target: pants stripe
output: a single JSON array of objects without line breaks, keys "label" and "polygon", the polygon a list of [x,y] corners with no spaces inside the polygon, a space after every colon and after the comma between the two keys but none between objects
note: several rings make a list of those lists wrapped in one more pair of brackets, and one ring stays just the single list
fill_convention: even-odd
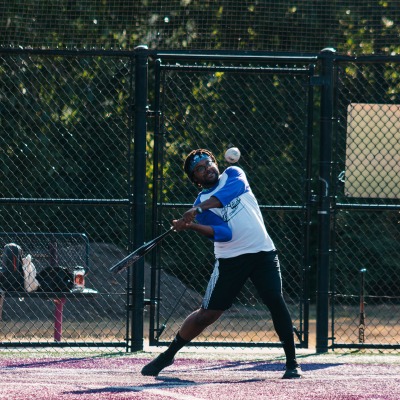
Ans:
[{"label": "pants stripe", "polygon": [[216,260],[213,272],[210,278],[206,291],[205,295],[203,299],[202,308],[207,309],[212,293],[214,289],[219,276],[219,264],[218,260]]}]

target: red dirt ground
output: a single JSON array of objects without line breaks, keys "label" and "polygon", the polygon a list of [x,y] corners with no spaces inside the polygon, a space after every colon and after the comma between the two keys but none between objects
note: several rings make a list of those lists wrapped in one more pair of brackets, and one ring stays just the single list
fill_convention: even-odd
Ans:
[{"label": "red dirt ground", "polygon": [[158,400],[163,399],[196,400],[274,399],[281,400],[293,399],[394,400],[400,399],[400,357],[395,355],[328,354],[318,355],[309,353],[299,356],[304,372],[304,378],[296,380],[280,380],[283,373],[283,361],[273,353],[241,354],[237,351],[216,354],[181,353],[173,365],[164,370],[157,378],[141,376],[140,370],[155,354],[144,353],[129,355],[122,354],[116,355],[75,355],[50,356],[42,354],[0,354],[0,399],[15,400],[28,400],[39,399],[43,400],[108,399],[139,399]]}]

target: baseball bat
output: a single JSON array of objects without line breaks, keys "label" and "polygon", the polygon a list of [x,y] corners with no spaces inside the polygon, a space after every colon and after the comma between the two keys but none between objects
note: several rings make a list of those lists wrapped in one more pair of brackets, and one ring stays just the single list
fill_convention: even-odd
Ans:
[{"label": "baseball bat", "polygon": [[364,280],[366,269],[364,268],[360,270],[361,277],[360,280],[360,300],[359,321],[359,327],[358,331],[359,337],[359,343],[362,344],[365,342],[365,311],[364,290]]},{"label": "baseball bat", "polygon": [[171,228],[163,233],[157,237],[144,244],[131,253],[123,259],[111,267],[109,271],[115,274],[119,273],[128,268],[135,263],[155,247],[168,235],[174,231],[173,226]]}]

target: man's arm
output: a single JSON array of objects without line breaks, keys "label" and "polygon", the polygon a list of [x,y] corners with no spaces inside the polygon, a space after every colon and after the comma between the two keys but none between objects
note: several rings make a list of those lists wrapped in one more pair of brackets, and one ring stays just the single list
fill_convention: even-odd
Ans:
[{"label": "man's arm", "polygon": [[223,206],[219,199],[213,196],[211,196],[211,197],[203,202],[198,204],[194,207],[193,207],[188,210],[183,214],[182,219],[184,222],[189,223],[193,222],[195,218],[198,213],[198,208],[199,208],[203,211],[213,208],[222,208]]},{"label": "man's arm", "polygon": [[211,239],[215,239],[216,232],[213,227],[218,228],[218,241],[223,241],[230,240],[231,234],[229,228],[225,227],[225,223],[217,226],[207,225],[202,224],[193,222],[196,217],[199,213],[198,207],[201,207],[202,212],[212,208],[222,208],[223,206],[221,202],[215,197],[211,196],[211,197],[203,202],[198,204],[194,207],[191,208],[184,213],[181,219],[172,221],[174,227],[176,231],[191,230],[203,235]]},{"label": "man's arm", "polygon": [[187,230],[191,230],[203,235],[209,238],[213,238],[214,236],[214,230],[212,226],[207,225],[203,225],[190,222],[191,223],[187,223],[182,219],[172,221],[174,228],[177,232]]}]

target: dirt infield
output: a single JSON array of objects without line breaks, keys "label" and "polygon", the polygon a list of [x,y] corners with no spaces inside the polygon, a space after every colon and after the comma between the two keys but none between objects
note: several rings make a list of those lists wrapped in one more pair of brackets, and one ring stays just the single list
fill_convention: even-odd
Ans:
[{"label": "dirt infield", "polygon": [[44,400],[83,399],[147,399],[151,400],[168,399],[188,400],[241,399],[335,399],[358,400],[400,400],[400,357],[396,355],[349,353],[334,354],[330,353],[318,355],[310,352],[301,352],[299,357],[304,371],[304,378],[296,380],[281,380],[284,364],[279,351],[266,349],[255,352],[249,351],[233,350],[206,352],[192,350],[179,354],[174,364],[161,373],[157,378],[140,376],[140,370],[156,353],[143,352],[131,355],[121,354],[106,354],[96,353],[53,355],[41,352],[25,354],[18,352],[0,353],[0,399],[15,400],[38,399]]}]

